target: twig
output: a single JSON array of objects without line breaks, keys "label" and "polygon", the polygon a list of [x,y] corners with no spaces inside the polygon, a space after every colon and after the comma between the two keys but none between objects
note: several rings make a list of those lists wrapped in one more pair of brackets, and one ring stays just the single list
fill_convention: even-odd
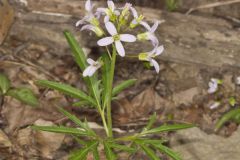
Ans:
[{"label": "twig", "polygon": [[191,12],[196,10],[201,9],[212,8],[220,6],[229,5],[235,3],[240,3],[240,0],[230,0],[232,1],[217,2],[209,4],[203,5],[201,5],[195,8],[190,8],[186,13],[186,15],[190,14]]}]

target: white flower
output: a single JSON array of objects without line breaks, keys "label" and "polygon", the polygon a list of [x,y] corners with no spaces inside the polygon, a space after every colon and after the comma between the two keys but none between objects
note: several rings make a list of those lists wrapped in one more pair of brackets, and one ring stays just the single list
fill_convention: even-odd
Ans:
[{"label": "white flower", "polygon": [[89,24],[90,25],[84,25],[81,29],[81,31],[85,30],[89,30],[95,32],[95,34],[99,37],[101,37],[104,33],[102,29],[100,27]]},{"label": "white flower", "polygon": [[236,79],[236,84],[239,85],[240,85],[240,77],[239,75]]},{"label": "white flower", "polygon": [[84,18],[76,22],[76,27],[78,27],[78,26],[86,23],[87,22],[91,22],[95,17],[93,13],[93,11],[92,11],[94,6],[92,5],[90,0],[87,0],[85,4],[85,10],[87,11],[87,15],[83,17]]},{"label": "white flower", "polygon": [[151,28],[146,22],[141,21],[143,22],[139,23],[144,26],[147,30],[147,32],[139,34],[137,35],[139,36],[137,36],[139,40],[151,40],[154,46],[157,46],[159,43],[157,37],[156,37],[154,32],[155,32],[159,24],[163,22],[157,21],[156,20],[154,24]]},{"label": "white flower", "polygon": [[150,65],[154,67],[157,73],[159,73],[160,69],[159,65],[155,59],[154,59],[155,57],[160,55],[160,53],[161,55],[164,49],[165,48],[161,45],[162,46],[156,46],[152,51],[144,53],[139,54],[139,60],[147,61],[151,64]]},{"label": "white flower", "polygon": [[113,23],[109,22],[105,23],[106,28],[109,33],[112,36],[106,37],[105,37],[99,40],[97,43],[99,46],[105,46],[109,45],[113,43],[115,43],[116,49],[119,55],[123,57],[125,56],[125,51],[123,46],[121,42],[121,41],[126,42],[132,42],[136,41],[136,37],[134,35],[128,34],[118,34],[116,28]]},{"label": "white flower", "polygon": [[107,2],[108,8],[99,8],[97,9],[97,13],[106,15],[104,19],[104,21],[105,23],[109,21],[110,18],[113,22],[116,18],[116,16],[120,15],[120,13],[117,9],[116,11],[115,5],[112,0],[108,0]]},{"label": "white flower", "polygon": [[218,108],[219,107],[221,103],[219,102],[214,102],[209,108],[213,110],[214,109]]},{"label": "white flower", "polygon": [[132,20],[130,24],[130,28],[134,28],[138,25],[140,24],[145,25],[142,23],[147,23],[142,21],[144,17],[144,16],[141,15],[139,16],[135,8],[131,7],[130,8],[130,9],[133,15],[134,19]]},{"label": "white flower", "polygon": [[83,77],[89,76],[89,77],[93,75],[96,71],[98,69],[101,67],[101,63],[97,61],[95,61],[90,58],[89,59],[88,57],[87,62],[89,65],[84,71],[83,73]]},{"label": "white flower", "polygon": [[219,80],[214,78],[211,78],[210,82],[208,84],[209,87],[208,92],[210,94],[215,93],[217,91],[218,87]]}]

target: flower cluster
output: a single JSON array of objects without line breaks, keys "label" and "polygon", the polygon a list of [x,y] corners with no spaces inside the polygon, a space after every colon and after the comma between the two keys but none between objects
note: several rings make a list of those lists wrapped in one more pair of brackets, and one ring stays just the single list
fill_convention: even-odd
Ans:
[{"label": "flower cluster", "polygon": [[[112,0],[107,0],[107,8],[97,8],[94,13],[94,6],[90,0],[87,0],[85,5],[86,15],[80,20],[76,24],[77,27],[81,27],[81,30],[89,30],[95,33],[99,38],[97,42],[98,45],[107,47],[107,51],[110,44],[115,48],[119,56],[124,57],[126,54],[124,46],[124,43],[128,42],[143,41],[150,41],[153,46],[153,51],[145,52],[138,54],[138,60],[147,62],[154,67],[157,73],[159,72],[160,68],[157,62],[154,58],[162,53],[164,49],[162,45],[159,45],[159,42],[154,32],[157,30],[160,21],[155,21],[152,27],[146,22],[144,20],[144,16],[138,14],[136,10],[130,3],[126,3],[123,7],[117,8]],[[96,61],[92,60],[93,59],[88,58],[89,67],[85,69],[83,76],[92,76],[97,69],[100,68],[102,63],[100,59]],[[126,33],[131,31],[140,26],[146,29],[146,32],[137,34],[136,36],[132,34]],[[103,19],[104,24],[105,25],[101,26],[101,19]],[[109,53],[110,57],[112,55]]]}]

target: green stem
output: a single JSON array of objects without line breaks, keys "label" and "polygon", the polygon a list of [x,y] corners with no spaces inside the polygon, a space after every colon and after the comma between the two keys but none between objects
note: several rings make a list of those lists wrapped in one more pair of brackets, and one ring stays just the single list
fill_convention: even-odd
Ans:
[{"label": "green stem", "polygon": [[108,95],[109,99],[108,97],[107,108],[106,108],[107,110],[107,121],[108,125],[109,137],[110,137],[114,136],[112,134],[112,123],[111,108],[112,92],[113,83],[114,75],[115,65],[116,59],[116,55],[117,55],[115,46],[113,46],[113,50],[111,63],[110,74],[110,79],[109,81],[110,85],[109,83],[110,90],[108,94],[110,95]]},{"label": "green stem", "polygon": [[108,137],[110,136],[109,133],[108,127],[106,121],[104,114],[104,112],[100,111],[101,118],[103,123],[104,129]]}]

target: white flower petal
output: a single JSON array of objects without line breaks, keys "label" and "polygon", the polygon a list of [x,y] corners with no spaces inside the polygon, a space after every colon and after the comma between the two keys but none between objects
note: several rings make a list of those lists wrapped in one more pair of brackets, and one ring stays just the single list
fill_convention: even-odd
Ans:
[{"label": "white flower petal", "polygon": [[103,38],[99,40],[98,40],[97,44],[100,46],[106,46],[113,43],[114,41],[113,37],[107,37]]},{"label": "white flower petal", "polygon": [[92,10],[91,1],[89,0],[87,0],[85,4],[85,9],[89,12]]},{"label": "white flower petal", "polygon": [[156,30],[159,24],[159,21],[155,21],[155,22],[150,31],[152,33],[154,33]]},{"label": "white flower petal", "polygon": [[81,29],[81,31],[85,30],[89,30],[94,31],[94,26],[92,25],[84,25]]},{"label": "white flower petal", "polygon": [[104,23],[105,23],[109,22],[110,18],[107,14],[104,18]]},{"label": "white flower petal", "polygon": [[159,44],[159,42],[156,36],[153,34],[149,32],[148,31],[147,37],[148,41],[149,39],[153,45],[154,46],[158,46]]},{"label": "white flower petal", "polygon": [[142,21],[139,23],[149,31],[151,31],[151,28],[147,22],[143,21]]},{"label": "white flower petal", "polygon": [[134,18],[138,18],[138,14],[135,8],[131,7],[130,8],[130,9],[132,13]]},{"label": "white flower petal", "polygon": [[88,76],[90,76],[90,77],[95,73],[98,68],[97,68],[93,66],[91,66],[90,70],[89,68]]},{"label": "white flower petal", "polygon": [[109,22],[105,23],[106,28],[109,33],[109,34],[113,36],[117,34],[117,32],[116,28],[112,22]]},{"label": "white flower petal", "polygon": [[78,26],[86,23],[87,17],[85,16],[86,17],[82,17],[84,18],[76,22],[75,26],[78,27]]},{"label": "white flower petal", "polygon": [[89,75],[89,71],[91,70],[91,66],[88,66],[83,72],[83,77],[85,77]]},{"label": "white flower petal", "polygon": [[102,14],[106,14],[107,10],[107,8],[97,8],[97,12],[101,13]]},{"label": "white flower petal", "polygon": [[136,19],[133,19],[131,22],[132,24],[137,25],[138,23]]},{"label": "white flower petal", "polygon": [[159,73],[160,69],[159,64],[157,63],[158,62],[153,59],[151,59],[150,62],[154,67],[157,73]]},{"label": "white flower petal", "polygon": [[107,2],[109,10],[110,8],[112,12],[115,10],[115,6],[112,0],[108,0]]},{"label": "white flower petal", "polygon": [[88,64],[93,65],[96,63],[93,59],[89,58],[87,60]]},{"label": "white flower petal", "polygon": [[122,57],[126,56],[125,55],[125,50],[121,42],[119,41],[115,41],[116,51],[117,49],[118,54]]},{"label": "white flower petal", "polygon": [[156,55],[157,56],[161,54],[164,50],[164,48],[162,44],[161,46],[157,47],[156,52],[155,56]]},{"label": "white flower petal", "polygon": [[135,42],[136,41],[136,37],[134,35],[128,34],[121,34],[120,36],[120,40],[126,42]]}]

